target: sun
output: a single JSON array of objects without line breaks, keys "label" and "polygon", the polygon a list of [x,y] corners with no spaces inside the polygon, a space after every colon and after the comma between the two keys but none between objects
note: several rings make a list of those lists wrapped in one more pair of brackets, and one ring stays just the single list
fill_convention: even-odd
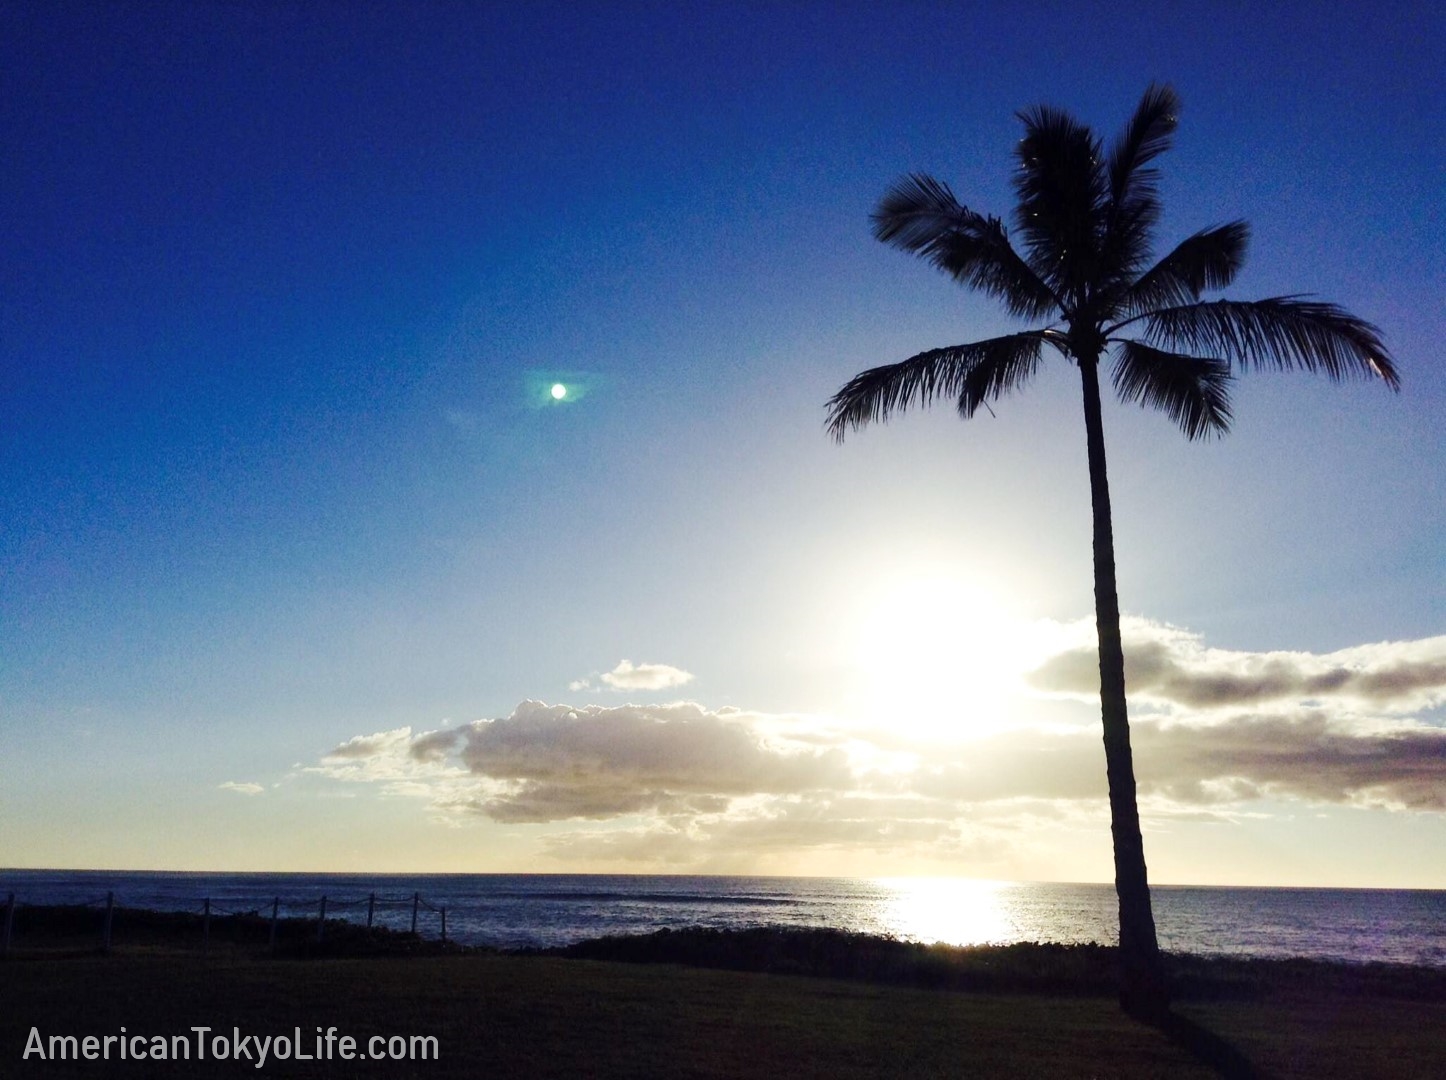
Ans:
[{"label": "sun", "polygon": [[1040,625],[1021,616],[1017,604],[998,584],[944,572],[917,572],[883,584],[863,608],[854,646],[854,665],[861,678],[862,706],[869,720],[898,732],[936,739],[975,738],[1005,727],[1027,691],[1022,677],[1048,655],[1050,644]]},{"label": "sun", "polygon": [[552,399],[559,401],[563,400],[567,395],[567,387],[561,383],[555,383],[551,386],[550,393]]}]

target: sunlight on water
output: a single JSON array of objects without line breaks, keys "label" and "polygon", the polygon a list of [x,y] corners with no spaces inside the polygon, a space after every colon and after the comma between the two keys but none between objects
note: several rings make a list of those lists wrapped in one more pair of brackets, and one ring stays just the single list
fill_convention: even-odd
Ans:
[{"label": "sunlight on water", "polygon": [[1006,895],[1010,883],[948,878],[878,879],[875,883],[885,894],[879,918],[884,932],[903,939],[957,945],[973,945],[1011,941],[1013,924]]}]

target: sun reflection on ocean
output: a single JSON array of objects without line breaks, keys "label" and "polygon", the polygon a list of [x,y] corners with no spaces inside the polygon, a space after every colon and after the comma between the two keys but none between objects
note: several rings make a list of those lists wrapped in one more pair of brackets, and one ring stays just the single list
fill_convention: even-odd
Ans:
[{"label": "sun reflection on ocean", "polygon": [[883,932],[905,940],[956,945],[975,945],[1012,941],[1015,927],[1006,895],[1013,883],[951,878],[892,878],[877,880],[873,883],[885,892],[878,915]]}]

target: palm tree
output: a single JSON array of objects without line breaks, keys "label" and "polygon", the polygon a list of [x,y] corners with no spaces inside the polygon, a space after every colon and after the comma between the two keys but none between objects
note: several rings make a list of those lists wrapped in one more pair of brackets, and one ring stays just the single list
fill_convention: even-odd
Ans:
[{"label": "palm tree", "polygon": [[949,186],[927,175],[909,175],[887,191],[872,219],[877,239],[921,256],[962,284],[998,299],[1012,316],[1047,325],[969,344],[934,349],[854,376],[828,403],[828,430],[837,440],[870,422],[881,422],[908,406],[951,397],[963,418],[1030,380],[1047,345],[1080,369],[1093,516],[1094,573],[1103,727],[1120,923],[1121,1001],[1128,1012],[1147,1017],[1164,1016],[1170,1001],[1150,901],[1131,754],[1099,381],[1100,361],[1109,354],[1114,387],[1121,400],[1163,410],[1191,440],[1226,433],[1231,421],[1229,394],[1234,366],[1320,371],[1335,380],[1359,374],[1398,387],[1397,369],[1376,328],[1336,306],[1293,294],[1255,301],[1201,300],[1203,291],[1228,287],[1243,263],[1249,229],[1241,220],[1198,231],[1151,265],[1152,235],[1161,211],[1153,160],[1168,148],[1177,123],[1178,101],[1171,87],[1152,85],[1107,153],[1092,131],[1061,110],[1042,106],[1018,114],[1026,131],[1016,150],[1014,229],[1023,246],[1017,251],[1004,224],[959,204]]}]

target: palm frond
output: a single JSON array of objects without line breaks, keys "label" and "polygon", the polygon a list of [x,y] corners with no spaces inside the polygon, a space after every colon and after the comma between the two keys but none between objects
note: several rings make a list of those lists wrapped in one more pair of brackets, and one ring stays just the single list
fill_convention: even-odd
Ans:
[{"label": "palm frond", "polygon": [[1121,341],[1112,376],[1120,401],[1133,402],[1165,412],[1190,440],[1228,433],[1232,417],[1229,401],[1229,387],[1232,380],[1229,364],[1224,361],[1163,351],[1137,341]]},{"label": "palm frond", "polygon": [[1158,309],[1145,314],[1146,338],[1152,344],[1217,355],[1246,367],[1288,370],[1298,367],[1339,380],[1349,376],[1379,377],[1395,390],[1400,386],[1395,363],[1380,337],[1380,329],[1333,304],[1317,302],[1297,296],[1284,296],[1255,301],[1215,301]]},{"label": "palm frond", "polygon": [[1179,101],[1171,87],[1152,84],[1146,91],[1126,128],[1112,145],[1108,160],[1109,196],[1101,254],[1101,272],[1107,279],[1100,284],[1113,291],[1134,276],[1149,258],[1152,235],[1161,213],[1157,170],[1146,166],[1168,148],[1177,125]]},{"label": "palm frond", "polygon": [[1244,263],[1249,237],[1249,225],[1242,220],[1202,230],[1187,238],[1130,286],[1117,306],[1118,313],[1128,316],[1146,314],[1153,309],[1195,303],[1206,289],[1223,289],[1232,282]]},{"label": "palm frond", "polygon": [[1057,299],[1008,242],[1007,233],[999,219],[981,215],[958,202],[948,185],[924,174],[911,174],[892,185],[872,216],[875,238],[899,249],[920,255],[961,283],[999,299],[1013,315],[1028,318],[1041,318],[1059,307]]},{"label": "palm frond", "polygon": [[1070,304],[1081,298],[1094,278],[1099,255],[1100,217],[1106,194],[1100,144],[1089,129],[1058,109],[1040,106],[1019,114],[1027,129],[1015,152],[1020,164],[1013,179],[1016,193],[1015,227],[1026,243],[1026,260],[1037,276]]},{"label": "palm frond", "polygon": [[1154,197],[1156,193],[1157,173],[1143,167],[1169,148],[1172,136],[1177,127],[1180,102],[1171,86],[1150,84],[1125,129],[1111,147],[1108,163],[1111,199],[1117,206],[1133,195]]},{"label": "palm frond", "polygon": [[[1023,387],[1038,369],[1042,344],[1053,339],[1054,331],[1044,330],[983,343],[989,346],[967,372],[957,393],[957,409],[964,419],[972,417],[981,404],[995,400],[1009,392]],[[1056,341],[1056,348],[1064,348]]]},{"label": "palm frond", "polygon": [[840,443],[848,432],[872,422],[882,422],[911,405],[928,406],[941,397],[955,397],[961,414],[968,417],[983,403],[1026,383],[1038,366],[1041,348],[1054,332],[1034,330],[968,344],[926,351],[901,362],[869,369],[854,377],[828,401],[826,429]]}]

